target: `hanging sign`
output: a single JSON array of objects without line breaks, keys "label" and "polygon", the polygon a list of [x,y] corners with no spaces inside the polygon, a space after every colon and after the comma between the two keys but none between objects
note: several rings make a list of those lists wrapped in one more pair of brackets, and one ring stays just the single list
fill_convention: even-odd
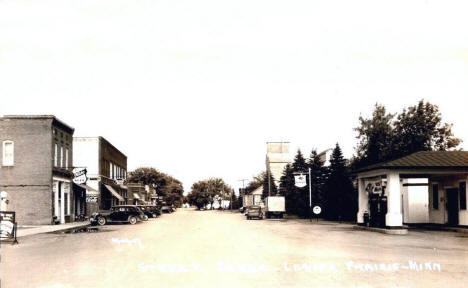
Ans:
[{"label": "hanging sign", "polygon": [[307,185],[306,176],[305,174],[299,174],[301,175],[297,175],[293,176],[295,177],[295,186],[301,188],[305,187]]},{"label": "hanging sign", "polygon": [[87,182],[87,172],[86,168],[77,168],[73,169],[73,171],[74,176],[73,181],[76,184],[83,184]]}]

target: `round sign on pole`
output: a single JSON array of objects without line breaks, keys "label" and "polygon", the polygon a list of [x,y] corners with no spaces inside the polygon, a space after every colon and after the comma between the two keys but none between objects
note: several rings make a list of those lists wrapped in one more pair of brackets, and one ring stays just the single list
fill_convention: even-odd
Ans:
[{"label": "round sign on pole", "polygon": [[319,206],[314,206],[313,209],[313,213],[317,215],[321,213],[321,207]]}]

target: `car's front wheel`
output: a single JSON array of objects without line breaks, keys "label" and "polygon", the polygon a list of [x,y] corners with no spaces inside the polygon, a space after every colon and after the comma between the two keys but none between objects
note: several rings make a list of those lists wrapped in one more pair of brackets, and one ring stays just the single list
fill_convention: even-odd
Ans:
[{"label": "car's front wheel", "polygon": [[102,216],[100,216],[99,218],[98,216],[97,223],[101,226],[105,225],[107,221],[106,222],[106,218]]},{"label": "car's front wheel", "polygon": [[145,214],[143,217],[143,220],[146,221],[150,218]]},{"label": "car's front wheel", "polygon": [[129,216],[128,221],[131,225],[133,225],[137,223],[137,218],[134,216]]}]

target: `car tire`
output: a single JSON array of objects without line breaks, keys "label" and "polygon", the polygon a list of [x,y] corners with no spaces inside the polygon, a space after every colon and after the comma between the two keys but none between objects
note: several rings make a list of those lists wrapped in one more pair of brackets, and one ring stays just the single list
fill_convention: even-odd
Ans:
[{"label": "car tire", "polygon": [[99,218],[98,216],[97,223],[99,226],[104,226],[107,222],[105,217],[101,216]]},{"label": "car tire", "polygon": [[129,216],[128,221],[131,225],[133,225],[137,223],[137,218],[134,216]]},{"label": "car tire", "polygon": [[148,221],[149,217],[145,214],[143,218],[144,221]]},{"label": "car tire", "polygon": [[152,216],[152,218],[156,218],[157,216],[158,215],[153,213]]}]

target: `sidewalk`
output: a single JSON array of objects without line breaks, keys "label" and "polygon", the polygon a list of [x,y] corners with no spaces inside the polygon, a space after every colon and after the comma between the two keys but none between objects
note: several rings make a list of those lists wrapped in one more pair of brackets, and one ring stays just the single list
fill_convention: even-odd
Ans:
[{"label": "sidewalk", "polygon": [[82,222],[77,222],[55,225],[47,225],[35,226],[33,227],[29,226],[18,227],[17,232],[17,238],[28,236],[45,233],[64,231],[71,230],[79,228],[83,228],[91,225],[89,221],[84,221]]}]

